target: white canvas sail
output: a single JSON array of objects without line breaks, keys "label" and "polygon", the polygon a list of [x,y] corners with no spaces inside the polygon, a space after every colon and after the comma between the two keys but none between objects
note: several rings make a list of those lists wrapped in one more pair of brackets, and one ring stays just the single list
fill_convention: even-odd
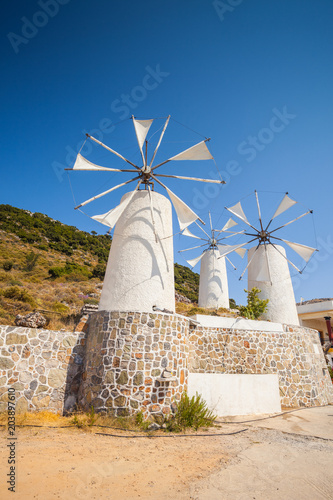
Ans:
[{"label": "white canvas sail", "polygon": [[95,164],[86,159],[79,153],[77,156],[75,163],[73,167],[73,170],[97,171],[110,171],[121,172],[121,170],[120,169],[116,169],[104,167]]},{"label": "white canvas sail", "polygon": [[204,160],[213,159],[213,157],[208,149],[206,145],[206,141],[203,141],[199,143],[171,158],[170,159],[169,161],[174,160],[172,161],[187,160]]},{"label": "white canvas sail", "polygon": [[141,153],[143,157],[143,153],[142,148],[144,144],[147,135],[150,127],[153,121],[153,119],[147,120],[136,120],[133,116],[133,121],[136,135],[137,139],[141,152]]},{"label": "white canvas sail", "polygon": [[238,203],[231,207],[227,208],[228,212],[229,211],[248,224],[249,224],[241,205],[241,202],[238,202]]},{"label": "white canvas sail", "polygon": [[279,205],[272,218],[273,219],[291,207],[297,203],[297,201],[293,200],[286,194]]},{"label": "white canvas sail", "polygon": [[298,254],[307,262],[308,262],[311,257],[316,250],[316,249],[301,244],[290,242],[285,240],[281,240],[283,241]]},{"label": "white canvas sail", "polygon": [[241,243],[243,244],[235,245],[218,245],[219,253],[220,251],[220,257],[218,258],[225,256],[234,251],[235,251],[244,246],[248,244],[246,243]]},{"label": "white canvas sail", "polygon": [[203,252],[199,257],[189,260],[187,260],[188,264],[193,268],[202,258],[204,256],[205,252]]},{"label": "white canvas sail", "polygon": [[166,189],[175,209],[178,219],[181,232],[183,230],[192,223],[200,217],[179,198],[169,189],[165,185],[165,189]]},{"label": "white canvas sail", "polygon": [[238,224],[239,223],[235,222],[232,218],[229,218],[229,220],[227,222],[223,227],[221,231],[225,231]]},{"label": "white canvas sail", "polygon": [[110,211],[104,214],[93,216],[91,218],[111,228],[112,229],[115,225],[122,214],[132,200],[137,190],[133,190],[135,191],[131,192],[130,196],[121,202],[120,204]]},{"label": "white canvas sail", "polygon": [[183,235],[198,239],[203,239],[199,237],[190,232],[188,228],[184,228],[186,229],[182,232]]}]

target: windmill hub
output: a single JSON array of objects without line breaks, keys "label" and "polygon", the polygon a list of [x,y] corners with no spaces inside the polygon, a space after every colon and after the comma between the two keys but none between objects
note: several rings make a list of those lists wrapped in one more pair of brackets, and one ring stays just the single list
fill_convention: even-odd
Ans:
[{"label": "windmill hub", "polygon": [[217,240],[214,238],[213,237],[210,241],[210,246],[214,248],[215,247],[217,247]]},{"label": "windmill hub", "polygon": [[151,167],[148,165],[146,165],[141,168],[143,169],[141,169],[144,174],[150,174],[151,171]]}]

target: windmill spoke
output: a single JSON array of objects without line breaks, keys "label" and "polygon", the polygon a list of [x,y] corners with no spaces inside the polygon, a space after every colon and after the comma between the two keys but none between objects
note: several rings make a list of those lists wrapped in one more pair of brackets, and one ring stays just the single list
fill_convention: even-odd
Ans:
[{"label": "windmill spoke", "polygon": [[258,244],[252,256],[242,273],[240,277],[239,278],[240,281],[243,277],[246,271],[250,265],[254,257],[254,256],[260,245],[261,244]]},{"label": "windmill spoke", "polygon": [[310,210],[305,213],[286,223],[271,231],[270,231],[269,235],[270,234],[284,227],[285,227],[290,224],[300,219],[310,213],[314,213],[312,212],[314,211]]},{"label": "windmill spoke", "polygon": [[154,234],[156,243],[158,242],[154,217],[153,206],[153,202],[150,187],[148,184],[148,190],[150,202],[150,208],[152,220]]},{"label": "windmill spoke", "polygon": [[176,211],[181,231],[198,219],[203,225],[204,223],[194,211],[189,207],[177,196],[158,179],[151,173],[151,177],[166,190],[171,200]]},{"label": "windmill spoke", "polygon": [[108,212],[104,214],[93,216],[91,218],[111,228],[112,229],[115,225],[127,207],[130,203],[138,189],[142,181],[140,179],[134,191],[130,193],[130,195],[125,199],[117,206]]},{"label": "windmill spoke", "polygon": [[210,241],[211,237],[199,224],[195,221],[195,223],[202,231],[203,232],[204,232],[209,239]]},{"label": "windmill spoke", "polygon": [[185,236],[188,236],[193,238],[198,239],[200,240],[209,242],[210,241],[203,238],[197,236],[191,233],[188,228],[184,228],[186,229],[181,233]]},{"label": "windmill spoke", "polygon": [[207,245],[207,243],[204,243],[204,244],[189,248],[182,250],[177,251],[180,253],[181,253],[185,251],[187,251],[199,248]]},{"label": "windmill spoke", "polygon": [[[256,228],[249,223],[245,217],[245,213],[244,216],[238,214],[236,211],[232,210],[233,206],[232,208],[225,207],[226,211],[227,210],[241,220],[246,224],[257,232],[259,232]],[[243,210],[242,212],[244,213]]]},{"label": "windmill spoke", "polygon": [[151,167],[154,160],[157,152],[161,143],[163,137],[166,129],[168,125],[170,119],[170,115],[169,115],[166,120],[165,124],[162,131],[157,145],[154,152],[149,166]]},{"label": "windmill spoke", "polygon": [[154,170],[159,167],[170,161],[191,160],[202,160],[213,159],[213,157],[209,151],[205,143],[211,139],[205,139],[205,140],[189,148],[161,163],[151,169]]},{"label": "windmill spoke", "polygon": [[235,265],[234,267],[234,265],[228,257],[225,257],[225,258],[231,265],[234,269],[235,271],[237,269]]},{"label": "windmill spoke", "polygon": [[189,260],[187,260],[188,263],[192,269],[194,268],[196,264],[200,261],[205,254],[205,250],[199,257]]},{"label": "windmill spoke", "polygon": [[255,189],[255,194],[256,198],[257,206],[259,218],[261,229],[262,232],[263,230],[263,226],[262,222],[260,206],[259,201],[258,194],[256,190]]},{"label": "windmill spoke", "polygon": [[288,196],[288,192],[286,192],[283,198],[275,212],[271,219],[266,228],[266,231],[275,217],[276,217],[293,206],[293,205],[297,203],[297,201],[293,200]]},{"label": "windmill spoke", "polygon": [[213,228],[212,223],[211,215],[210,211],[208,212],[209,218],[211,231],[213,232]]},{"label": "windmill spoke", "polygon": [[74,208],[77,209],[99,198],[119,188],[136,180],[139,179],[140,176],[138,176],[118,185],[91,198],[85,201],[79,205]]},{"label": "windmill spoke", "polygon": [[265,256],[266,260],[267,268],[269,280],[272,286],[272,283],[270,271],[268,255],[267,250],[266,243],[264,243],[265,252]]},{"label": "windmill spoke", "polygon": [[[174,178],[176,179],[189,180],[202,182],[213,183],[221,184],[225,184],[225,181],[218,180],[208,179],[197,178],[189,177],[174,175],[158,174],[154,174],[158,177]],[[155,168],[151,169],[154,170],[154,169]]]},{"label": "windmill spoke", "polygon": [[134,167],[138,170],[142,170],[139,167],[127,159],[119,153],[107,146],[97,139],[93,137],[88,134],[86,134],[87,136],[88,137],[97,143],[120,158]]},{"label": "windmill spoke", "polygon": [[218,241],[220,241],[234,236],[240,234],[244,234],[244,231],[239,231],[241,232],[235,232],[231,234],[230,234],[227,236],[219,238]]},{"label": "windmill spoke", "polygon": [[271,244],[280,255],[301,274],[301,272],[298,267],[291,262],[276,246],[277,245],[273,245],[275,244],[271,242]]}]

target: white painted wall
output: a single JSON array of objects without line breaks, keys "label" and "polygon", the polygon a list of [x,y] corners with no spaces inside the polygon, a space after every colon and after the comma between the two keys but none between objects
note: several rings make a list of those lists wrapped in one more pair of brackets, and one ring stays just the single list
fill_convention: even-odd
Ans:
[{"label": "white painted wall", "polygon": [[[248,270],[248,291],[255,287],[259,288],[262,292],[258,295],[262,299],[269,299],[267,312],[263,316],[263,318],[271,321],[276,322],[294,325],[299,325],[299,321],[297,313],[295,298],[289,270],[288,263],[284,257],[271,245],[267,245],[267,250],[271,280],[272,284],[269,282],[255,281],[262,266],[265,265],[265,250],[264,245],[261,245],[256,252]],[[248,250],[248,262],[252,257],[256,247]],[[276,245],[280,252],[286,255],[285,250],[282,246]]]},{"label": "white painted wall", "polygon": [[209,409],[213,410],[218,416],[246,415],[268,413],[277,413],[281,412],[281,407],[279,391],[279,383],[277,374],[231,374],[189,373],[188,380],[188,394],[191,397],[197,393],[201,395],[206,402]]},{"label": "white painted wall", "polygon": [[[157,234],[160,241],[156,242],[153,229],[148,190],[137,191],[129,205],[116,223],[98,310],[143,311],[151,312],[153,305],[172,311],[175,310],[174,272],[172,226],[172,210],[170,201],[159,193],[152,192],[154,220]],[[123,200],[131,194],[126,193],[121,200]]]},{"label": "white painted wall", "polygon": [[191,318],[200,323],[201,326],[210,327],[221,328],[225,328],[239,330],[257,331],[272,332],[282,332],[284,331],[283,327],[281,323],[277,323],[265,321],[260,321],[241,318],[224,317],[204,315],[195,315],[191,317]]},{"label": "white painted wall", "polygon": [[201,260],[199,290],[198,305],[201,307],[218,309],[219,307],[229,308],[229,297],[227,275],[225,257],[218,259],[219,254],[218,250],[212,249],[205,250],[205,253]]}]

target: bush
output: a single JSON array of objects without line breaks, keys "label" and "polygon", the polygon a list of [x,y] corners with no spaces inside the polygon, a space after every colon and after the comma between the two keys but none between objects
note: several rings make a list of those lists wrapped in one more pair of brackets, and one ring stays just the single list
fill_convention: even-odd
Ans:
[{"label": "bush", "polygon": [[33,250],[26,255],[26,263],[25,270],[29,272],[33,270],[35,268],[39,255],[34,253]]},{"label": "bush", "polygon": [[106,264],[98,263],[94,268],[92,272],[92,277],[100,279],[102,282],[104,279],[104,278],[106,270]]},{"label": "bush", "polygon": [[200,427],[207,427],[212,426],[216,418],[212,411],[208,409],[207,404],[198,393],[191,398],[184,392],[178,405],[175,415],[169,418],[166,423],[168,431],[179,432],[185,430],[185,428],[193,428],[196,430]]},{"label": "bush", "polygon": [[27,291],[16,286],[15,286],[4,289],[1,294],[6,298],[8,298],[19,301],[28,303],[31,305],[35,305],[35,303],[34,299]]},{"label": "bush", "polygon": [[269,299],[261,300],[257,295],[262,291],[254,286],[251,291],[243,290],[248,294],[247,301],[247,306],[239,306],[240,315],[253,320],[259,319],[262,314],[266,312]]},{"label": "bush", "polygon": [[13,262],[9,260],[6,260],[3,264],[2,266],[3,268],[6,272],[11,271],[11,270],[13,267]]}]

